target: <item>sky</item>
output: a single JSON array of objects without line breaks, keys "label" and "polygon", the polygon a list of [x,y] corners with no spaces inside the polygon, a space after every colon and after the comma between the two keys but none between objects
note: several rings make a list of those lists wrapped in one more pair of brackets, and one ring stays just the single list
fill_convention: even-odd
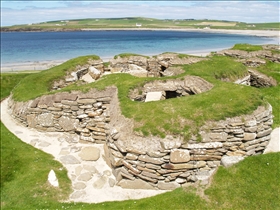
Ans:
[{"label": "sky", "polygon": [[36,23],[55,20],[65,20],[89,18],[109,18],[132,17],[143,17],[163,19],[210,19],[236,21],[251,23],[274,22],[279,22],[279,1],[229,1],[162,1],[93,1],[84,1],[80,0],[72,1],[62,0],[64,1],[37,1],[25,0],[21,1],[9,0],[1,0],[1,26],[8,26],[22,24]]}]

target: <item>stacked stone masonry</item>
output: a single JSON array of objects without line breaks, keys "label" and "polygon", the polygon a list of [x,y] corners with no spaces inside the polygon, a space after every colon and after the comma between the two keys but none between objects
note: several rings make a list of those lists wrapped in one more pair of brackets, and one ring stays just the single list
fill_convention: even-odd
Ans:
[{"label": "stacked stone masonry", "polygon": [[[133,134],[131,123],[128,119],[126,123],[120,122],[120,120],[125,118],[115,111],[119,108],[116,88],[110,87],[103,91],[92,90],[87,93],[74,92],[70,93],[58,93],[54,95],[43,96],[32,101],[26,102],[15,102],[11,99],[9,100],[10,114],[23,124],[29,127],[44,131],[54,131],[67,132],[79,135],[80,140],[94,143],[104,143],[105,157],[107,163],[112,169],[117,181],[118,185],[124,188],[130,188],[161,189],[168,190],[176,188],[186,183],[205,179],[210,176],[221,163],[221,160],[226,157],[243,157],[261,154],[270,140],[271,126],[273,122],[272,108],[269,104],[266,108],[262,106],[249,115],[236,117],[216,122],[208,122],[200,128],[201,141],[197,141],[197,137],[193,136],[189,141],[185,141],[179,137],[167,136],[163,139],[156,137],[144,137]],[[130,136],[122,131],[130,126],[131,128]]]}]

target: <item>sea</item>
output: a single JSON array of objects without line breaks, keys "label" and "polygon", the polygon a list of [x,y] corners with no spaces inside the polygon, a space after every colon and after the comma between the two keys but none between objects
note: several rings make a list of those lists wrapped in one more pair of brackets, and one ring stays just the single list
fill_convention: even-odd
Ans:
[{"label": "sea", "polygon": [[139,31],[106,30],[102,31],[84,31],[62,32],[1,32],[1,66],[21,63],[50,61],[59,60],[63,61],[80,56],[87,55],[97,55],[106,60],[113,57],[118,54],[123,53],[132,53],[151,56],[160,54],[166,52],[173,52],[191,54],[196,54],[230,48],[237,43],[262,44],[277,44],[276,39],[272,38],[254,36],[217,33],[180,31],[170,31],[166,30],[156,31]]}]

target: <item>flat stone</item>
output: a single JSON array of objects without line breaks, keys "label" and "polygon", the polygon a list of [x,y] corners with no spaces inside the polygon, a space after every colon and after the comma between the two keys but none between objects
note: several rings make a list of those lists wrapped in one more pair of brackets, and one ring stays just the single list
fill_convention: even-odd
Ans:
[{"label": "flat stone", "polygon": [[78,183],[74,183],[73,188],[76,190],[81,190],[85,188],[86,188],[86,184],[85,184],[82,182],[76,182]]},{"label": "flat stone", "polygon": [[204,161],[199,161],[194,164],[186,163],[177,164],[173,164],[167,163],[169,164],[164,164],[163,163],[162,168],[167,169],[174,170],[185,169],[189,169],[200,168],[206,166],[206,162]]},{"label": "flat stone", "polygon": [[244,133],[244,140],[247,141],[254,140],[256,138],[257,134],[255,133]]},{"label": "flat stone", "polygon": [[60,126],[61,126],[64,131],[68,131],[75,130],[76,126],[77,128],[79,124],[79,120],[70,118],[71,117],[63,116],[61,117],[60,117],[58,122]]},{"label": "flat stone", "polygon": [[89,181],[92,177],[92,174],[90,172],[86,172],[82,174],[78,177],[79,182],[80,181],[84,181],[85,182]]},{"label": "flat stone", "polygon": [[152,164],[160,165],[164,163],[162,160],[156,158],[152,158],[147,155],[140,155],[138,158],[138,160],[149,163],[154,163]]},{"label": "flat stone", "polygon": [[175,182],[169,182],[159,181],[157,185],[159,189],[164,190],[173,190],[180,187],[181,185],[179,183]]},{"label": "flat stone", "polygon": [[105,185],[107,181],[107,177],[105,176],[100,177],[97,181],[96,180],[93,184],[93,187],[96,189],[102,189],[104,185]]},{"label": "flat stone", "polygon": [[75,172],[76,176],[79,176],[80,175],[83,168],[81,168],[83,167],[79,165],[79,166],[75,168]]},{"label": "flat stone", "polygon": [[84,164],[83,169],[88,171],[92,173],[93,174],[97,173],[99,171],[94,167],[96,166],[90,165],[85,165]]},{"label": "flat stone", "polygon": [[173,163],[184,163],[190,161],[190,154],[188,150],[178,149],[173,149],[172,151],[171,149],[170,157],[170,161]]},{"label": "flat stone", "polygon": [[42,114],[37,116],[37,123],[42,126],[44,127],[48,127],[53,126],[53,122],[54,118],[53,114],[49,113],[44,113]]},{"label": "flat stone", "polygon": [[100,155],[100,150],[98,148],[94,147],[85,147],[80,151],[79,156],[80,156],[82,160],[89,161],[97,161],[99,159]]},{"label": "flat stone", "polygon": [[145,102],[156,101],[157,101],[161,100],[162,94],[162,92],[148,92],[146,96]]},{"label": "flat stone", "polygon": [[245,157],[235,156],[223,156],[221,160],[221,164],[226,167],[229,167],[245,159],[243,158]]},{"label": "flat stone", "polygon": [[122,179],[121,181],[117,183],[117,185],[123,188],[130,189],[156,189],[153,186],[146,182],[140,179],[136,179],[132,180]]},{"label": "flat stone", "polygon": [[72,199],[76,199],[82,197],[86,195],[86,192],[82,190],[83,191],[77,191],[72,194],[71,194],[70,198]]},{"label": "flat stone", "polygon": [[40,142],[38,146],[43,147],[47,147],[52,144],[48,143],[50,142],[43,141],[41,142]]},{"label": "flat stone", "polygon": [[112,187],[115,185],[115,180],[113,178],[109,178],[109,182],[108,180],[109,184],[109,186]]},{"label": "flat stone", "polygon": [[219,142],[208,142],[210,143],[205,143],[189,144],[184,144],[183,143],[182,148],[193,149],[206,149],[219,148],[223,147],[223,143]]},{"label": "flat stone", "polygon": [[60,157],[60,161],[64,164],[80,164],[80,161],[75,158],[74,156],[70,155],[65,155],[67,156],[62,156]]}]

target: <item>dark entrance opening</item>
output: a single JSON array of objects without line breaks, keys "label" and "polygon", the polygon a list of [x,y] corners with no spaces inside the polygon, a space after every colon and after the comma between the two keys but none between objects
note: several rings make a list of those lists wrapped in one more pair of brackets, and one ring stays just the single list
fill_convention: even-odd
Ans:
[{"label": "dark entrance opening", "polygon": [[161,66],[161,71],[165,71],[167,68],[165,66]]},{"label": "dark entrance opening", "polygon": [[182,95],[180,94],[175,91],[165,91],[166,95],[165,98],[167,99],[180,97]]}]

